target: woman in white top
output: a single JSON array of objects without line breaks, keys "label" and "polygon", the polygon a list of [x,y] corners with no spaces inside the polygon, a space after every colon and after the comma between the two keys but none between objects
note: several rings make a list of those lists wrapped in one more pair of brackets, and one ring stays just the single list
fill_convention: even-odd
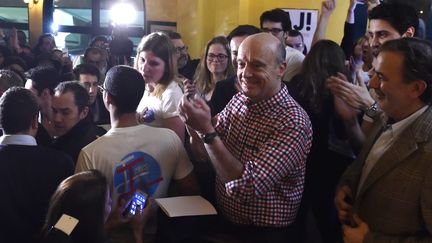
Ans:
[{"label": "woman in white top", "polygon": [[136,111],[140,114],[139,121],[151,126],[168,128],[174,131],[178,135],[182,142],[184,141],[185,131],[185,126],[180,117],[177,109],[183,93],[179,85],[175,80],[177,70],[175,56],[176,51],[170,39],[164,33],[156,32],[148,35],[143,38],[137,48],[137,54],[135,59],[134,68],[138,70],[143,76],[146,84],[145,92]]}]

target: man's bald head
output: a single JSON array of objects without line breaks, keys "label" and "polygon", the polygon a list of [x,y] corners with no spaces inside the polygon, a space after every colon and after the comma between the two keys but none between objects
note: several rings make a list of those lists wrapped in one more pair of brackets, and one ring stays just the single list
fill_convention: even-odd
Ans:
[{"label": "man's bald head", "polygon": [[263,33],[259,33],[248,37],[240,44],[238,55],[238,63],[237,76],[240,86],[246,97],[247,97],[253,102],[258,102],[269,99],[275,95],[281,88],[281,78],[286,68],[285,55],[285,49],[282,42],[271,34]]},{"label": "man's bald head", "polygon": [[259,33],[247,37],[242,43],[239,48],[239,52],[242,47],[242,46],[246,46],[243,48],[252,48],[254,49],[259,48],[261,51],[266,52],[271,51],[274,57],[275,64],[280,64],[285,61],[286,55],[285,47],[284,45],[279,39],[272,35],[268,33]]}]

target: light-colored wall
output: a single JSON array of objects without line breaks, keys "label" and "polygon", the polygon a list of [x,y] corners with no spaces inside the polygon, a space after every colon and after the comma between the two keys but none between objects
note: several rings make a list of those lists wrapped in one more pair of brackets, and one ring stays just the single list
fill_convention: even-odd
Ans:
[{"label": "light-colored wall", "polygon": [[[177,10],[175,14],[177,21],[177,29],[182,35],[185,42],[189,47],[191,56],[195,58],[200,57],[207,41],[213,37],[219,35],[226,35],[239,24],[251,24],[259,27],[259,18],[262,12],[270,9],[277,8],[321,9],[322,0],[177,0]],[[336,8],[330,19],[326,34],[326,38],[333,40],[339,43],[343,36],[343,27],[349,3],[348,0],[343,1],[339,0]],[[163,2],[170,2],[173,0],[152,0],[148,2],[154,1]],[[153,11],[148,8],[147,13]]]},{"label": "light-colored wall", "polygon": [[160,21],[173,22],[177,22],[177,17],[176,13],[178,2],[180,5],[183,1],[169,0],[145,0],[146,8],[147,20]]},{"label": "light-colored wall", "polygon": [[32,30],[29,34],[29,43],[33,46],[37,43],[38,37],[43,33],[42,24],[43,13],[42,15],[44,0],[39,0],[37,4],[34,4],[32,0],[28,3],[29,23],[29,29]]}]

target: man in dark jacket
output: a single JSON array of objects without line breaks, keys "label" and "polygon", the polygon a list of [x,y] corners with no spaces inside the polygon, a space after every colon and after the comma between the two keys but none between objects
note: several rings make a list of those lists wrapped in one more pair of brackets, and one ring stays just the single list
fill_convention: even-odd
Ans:
[{"label": "man in dark jacket", "polygon": [[0,193],[2,197],[0,201],[0,214],[2,218],[0,222],[0,233],[2,242],[36,242],[41,231],[48,206],[50,198],[61,181],[73,173],[73,161],[66,155],[54,150],[37,145],[35,137],[39,125],[38,120],[39,109],[36,96],[30,91],[23,88],[13,87],[4,93],[0,100],[0,123],[4,135],[0,137]]},{"label": "man in dark jacket", "polygon": [[92,121],[88,115],[89,111],[88,104],[89,96],[87,90],[76,81],[61,82],[55,89],[55,91],[52,102],[53,117],[55,137],[52,147],[70,155],[74,162],[76,162],[79,153],[82,148],[97,138],[96,133]]}]

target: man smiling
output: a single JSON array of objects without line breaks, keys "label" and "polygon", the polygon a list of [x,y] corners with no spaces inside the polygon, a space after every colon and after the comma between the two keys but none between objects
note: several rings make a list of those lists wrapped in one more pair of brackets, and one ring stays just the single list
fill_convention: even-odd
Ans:
[{"label": "man smiling", "polygon": [[187,124],[201,135],[202,140],[196,139],[192,141],[192,145],[203,144],[216,172],[216,196],[222,214],[227,221],[221,230],[232,235],[242,242],[285,242],[292,239],[293,232],[292,225],[298,209],[303,189],[306,155],[310,149],[312,133],[310,121],[303,109],[289,95],[286,86],[280,82],[286,67],[284,46],[282,42],[270,34],[260,33],[248,37],[241,43],[237,57],[238,66],[237,75],[242,91],[235,95],[225,109],[216,116],[217,123],[212,125],[209,107],[200,99],[189,99],[185,95],[180,106],[181,115]]},{"label": "man smiling", "polygon": [[383,44],[376,63],[376,75],[370,80],[370,87],[375,90],[378,95],[378,102],[384,114],[376,118],[371,131],[356,162],[348,168],[341,180],[335,201],[337,206],[340,219],[343,223],[344,239],[346,243],[375,242],[432,242],[432,153],[431,149],[432,137],[430,126],[432,119],[432,111],[429,106],[432,100],[432,47],[429,42],[412,38],[405,38],[389,41]]}]

